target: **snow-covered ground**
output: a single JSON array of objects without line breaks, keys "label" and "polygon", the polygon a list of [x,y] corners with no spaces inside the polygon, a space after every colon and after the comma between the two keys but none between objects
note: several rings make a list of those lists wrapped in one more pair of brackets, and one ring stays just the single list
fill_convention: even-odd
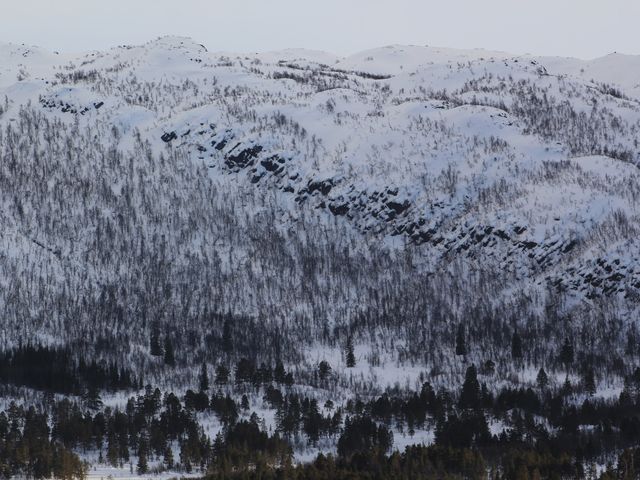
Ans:
[{"label": "snow-covered ground", "polygon": [[[562,321],[613,320],[621,339],[638,315],[640,287],[640,145],[640,58],[614,54],[590,61],[513,55],[501,52],[392,45],[345,57],[297,49],[263,53],[210,52],[190,38],[164,37],[145,44],[70,56],[22,45],[0,44],[0,305],[4,314],[0,341],[6,348],[33,337],[46,344],[127,338],[127,342],[109,344],[110,354],[141,369],[147,382],[182,393],[196,382],[193,363],[211,354],[206,335],[218,335],[214,312],[255,320],[267,334],[282,328],[298,343],[286,368],[309,378],[323,359],[332,366],[331,388],[296,383],[291,391],[311,393],[320,401],[377,395],[388,389],[416,391],[427,380],[436,388],[459,386],[469,363],[456,357],[448,340],[456,324],[494,317],[542,332],[549,311]],[[534,386],[539,365],[507,366],[508,346],[479,347],[471,337],[469,362],[502,361],[503,376],[480,375],[493,389],[506,385]],[[180,366],[168,375],[148,353],[149,330],[153,321],[195,341],[181,352]],[[394,448],[434,441],[433,429],[394,433]],[[622,379],[598,372],[598,397],[615,398],[622,389]],[[275,415],[258,394],[249,394],[251,406],[271,433],[276,428]],[[310,448],[302,438],[294,456],[300,462],[336,448],[331,442]],[[119,470],[97,467],[90,478],[136,478],[129,467]],[[343,339],[355,330],[355,368],[346,368]],[[200,416],[210,439],[222,429],[214,415]],[[386,317],[367,324],[379,311],[392,318],[401,303],[406,325]],[[125,395],[104,397],[105,405],[123,407]],[[564,383],[566,371],[549,371],[552,385]],[[493,418],[490,431],[498,434],[505,425]],[[573,372],[567,376],[576,385],[581,378]]]}]

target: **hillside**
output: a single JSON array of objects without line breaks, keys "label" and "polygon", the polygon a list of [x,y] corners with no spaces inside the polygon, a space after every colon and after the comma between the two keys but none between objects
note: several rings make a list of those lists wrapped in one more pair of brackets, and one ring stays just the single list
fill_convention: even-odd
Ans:
[{"label": "hillside", "polygon": [[[256,364],[283,362],[301,391],[312,391],[322,401],[381,394],[386,388],[416,389],[427,377],[435,389],[459,384],[470,363],[497,365],[497,376],[484,379],[491,389],[514,384],[532,385],[542,364],[558,384],[572,373],[557,357],[563,342],[570,337],[581,361],[596,368],[599,395],[618,396],[638,357],[625,360],[629,339],[635,337],[640,289],[640,144],[640,58],[613,54],[593,61],[512,55],[501,52],[393,45],[342,58],[328,53],[293,49],[275,52],[243,54],[211,51],[189,38],[163,37],[148,43],[71,56],[20,45],[0,44],[0,332],[4,352],[29,343],[72,349],[74,356],[127,365],[143,381],[179,391],[197,383],[198,367],[249,358]],[[177,363],[172,369],[150,351],[153,336],[172,339]],[[517,332],[527,347],[522,364],[513,365],[509,343]],[[332,364],[332,387],[320,386],[314,372],[322,359]],[[461,328],[469,346],[463,361],[455,351]],[[358,366],[348,367],[344,347],[352,341]]]}]

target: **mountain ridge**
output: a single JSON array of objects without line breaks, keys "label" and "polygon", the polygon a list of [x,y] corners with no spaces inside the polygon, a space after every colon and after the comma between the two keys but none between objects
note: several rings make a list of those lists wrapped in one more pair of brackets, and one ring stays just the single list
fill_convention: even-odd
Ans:
[{"label": "mountain ridge", "polygon": [[[141,272],[155,269],[170,289],[176,289],[175,278],[189,278],[200,261],[203,270],[194,277],[204,281],[212,267],[224,279],[261,248],[259,233],[239,240],[237,231],[253,229],[274,237],[300,283],[307,273],[299,252],[317,244],[300,232],[301,226],[322,234],[330,251],[334,242],[372,263],[381,254],[391,263],[404,256],[412,258],[404,269],[448,279],[457,270],[470,283],[473,272],[502,273],[495,280],[494,301],[512,304],[514,287],[537,299],[531,311],[539,315],[547,301],[561,297],[558,307],[565,315],[586,302],[618,302],[616,313],[632,319],[640,286],[637,202],[640,114],[634,90],[556,72],[534,57],[422,47],[390,46],[364,52],[326,65],[325,54],[315,52],[305,59],[301,50],[240,55],[215,53],[187,38],[165,37],[140,46],[122,47],[76,56],[35,57],[31,68],[18,47],[0,74],[1,98],[6,96],[0,115],[4,158],[20,158],[19,165],[5,164],[3,244],[12,263],[4,270],[31,277],[43,261],[51,269],[38,283],[65,296],[69,285],[83,285],[88,302],[103,302],[97,292],[121,284],[137,292],[151,288],[141,274],[132,275],[123,258],[107,269],[98,258],[114,258],[115,252],[101,242],[106,232],[121,249],[138,254],[130,260]],[[227,286],[216,285],[224,308],[241,315],[294,318],[282,305],[291,294],[283,282],[266,298],[251,289],[252,267]],[[354,317],[368,307],[355,294],[365,288],[365,273],[360,286],[337,293],[328,282],[326,294],[335,300],[313,299],[296,309],[304,317],[322,309],[324,321],[337,326],[339,316]],[[139,311],[150,307],[164,323],[173,317],[158,291],[147,290],[161,307],[114,293],[113,302],[127,321],[137,324]],[[12,342],[25,333],[16,306],[24,300],[1,300],[14,304]],[[182,308],[198,319],[204,312],[184,294]],[[39,172],[39,182],[17,173],[22,168]],[[87,157],[99,170],[98,177],[79,159]],[[297,253],[286,243],[301,234]],[[141,323],[135,335],[143,336],[150,325]],[[271,278],[268,267],[262,265],[259,275]],[[63,184],[70,194],[67,200],[59,191]],[[319,283],[328,281],[313,267]],[[222,225],[218,217],[239,226]],[[146,259],[150,244],[155,256]]]}]

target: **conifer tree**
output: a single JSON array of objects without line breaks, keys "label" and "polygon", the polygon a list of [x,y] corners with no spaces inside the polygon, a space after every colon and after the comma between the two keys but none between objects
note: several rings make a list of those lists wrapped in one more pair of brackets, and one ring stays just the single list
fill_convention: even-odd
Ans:
[{"label": "conifer tree", "polygon": [[493,360],[489,359],[484,363],[483,371],[484,369],[483,373],[486,375],[493,375],[495,372],[495,363]]},{"label": "conifer tree", "polygon": [[223,326],[222,345],[223,351],[230,354],[233,350],[232,334],[231,329],[231,325],[229,317],[226,317]]},{"label": "conifer tree", "polygon": [[175,366],[175,359],[173,346],[169,335],[166,335],[164,345],[164,363],[167,365],[172,367]]},{"label": "conifer tree", "polygon": [[138,448],[138,453],[137,474],[142,475],[148,473],[148,462],[147,457],[148,453],[147,451],[148,449],[146,440],[142,434],[140,437]]},{"label": "conifer tree", "polygon": [[635,323],[629,329],[627,335],[627,341],[625,350],[625,354],[629,356],[635,356],[638,350],[637,331],[636,333]]},{"label": "conifer tree", "polygon": [[321,381],[324,381],[330,373],[332,369],[331,368],[331,367],[327,361],[324,360],[319,363],[318,368],[318,375]]},{"label": "conifer tree", "polygon": [[201,392],[207,391],[209,388],[209,379],[208,374],[207,367],[205,362],[203,362],[201,366],[201,369],[199,377],[199,387]]},{"label": "conifer tree", "polygon": [[172,449],[170,445],[168,445],[165,450],[164,453],[164,464],[167,469],[172,469],[174,466],[174,460],[173,453]]},{"label": "conifer tree", "polygon": [[471,408],[474,409],[480,407],[480,385],[477,378],[477,373],[475,365],[473,364],[468,367],[465,375],[465,379],[459,401],[459,407],[463,409]]},{"label": "conifer tree", "polygon": [[566,338],[561,348],[560,357],[560,361],[567,367],[573,363],[574,359],[574,350],[572,342],[567,338]]},{"label": "conifer tree", "polygon": [[101,409],[103,405],[98,389],[94,386],[90,386],[84,394],[83,399],[85,406],[90,410],[97,411]]},{"label": "conifer tree", "polygon": [[285,383],[286,371],[282,362],[278,361],[274,370],[274,378],[277,383]]},{"label": "conifer tree", "polygon": [[623,390],[621,392],[619,398],[619,405],[624,408],[628,408],[634,405],[634,401],[630,381],[627,379],[625,379]]},{"label": "conifer tree", "polygon": [[518,361],[522,359],[523,355],[522,344],[522,340],[518,332],[514,332],[512,337],[511,348],[511,355],[513,360]]},{"label": "conifer tree", "polygon": [[118,466],[119,453],[119,449],[116,436],[112,429],[110,431],[108,436],[107,445],[107,450],[106,457],[108,464],[114,467]]},{"label": "conifer tree", "polygon": [[216,371],[216,376],[215,381],[216,385],[224,385],[228,383],[230,371],[225,365],[221,364],[217,366]]},{"label": "conifer tree", "polygon": [[157,328],[154,328],[151,333],[150,344],[150,354],[153,356],[162,356],[163,352],[160,343],[160,336]]},{"label": "conifer tree", "polygon": [[586,392],[591,396],[595,394],[597,389],[595,380],[595,376],[593,368],[588,368],[584,374],[584,387]]},{"label": "conifer tree", "polygon": [[461,356],[467,356],[467,349],[465,337],[465,333],[464,328],[461,323],[458,327],[456,338],[456,347],[455,351],[456,355]]},{"label": "conifer tree", "polygon": [[345,354],[345,359],[347,368],[351,368],[355,367],[356,363],[356,361],[354,351],[353,341],[351,336],[350,335],[347,339],[346,349]]},{"label": "conifer tree", "polygon": [[561,391],[562,394],[566,396],[566,395],[570,395],[573,391],[573,387],[567,375],[563,384]]},{"label": "conifer tree", "polygon": [[541,367],[538,372],[536,380],[537,384],[540,389],[541,390],[545,390],[548,385],[549,381],[548,376],[543,367]]}]

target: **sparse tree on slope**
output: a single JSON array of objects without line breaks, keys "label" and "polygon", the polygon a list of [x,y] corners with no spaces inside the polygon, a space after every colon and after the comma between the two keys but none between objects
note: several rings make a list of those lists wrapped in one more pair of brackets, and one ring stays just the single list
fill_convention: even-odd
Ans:
[{"label": "sparse tree on slope", "polygon": [[172,367],[175,366],[175,358],[173,346],[169,335],[166,335],[164,345],[164,363],[167,365]]},{"label": "sparse tree on slope", "polygon": [[456,347],[455,354],[461,356],[467,356],[467,349],[465,337],[465,332],[464,328],[462,324],[460,324],[457,331],[456,340]]},{"label": "sparse tree on slope", "polygon": [[207,367],[205,362],[203,362],[201,366],[201,368],[199,378],[199,387],[201,392],[207,391],[209,388],[209,379],[208,374]]},{"label": "sparse tree on slope", "polygon": [[346,349],[345,354],[346,364],[347,368],[351,368],[355,367],[356,363],[356,359],[355,358],[353,341],[351,336],[350,335],[347,339]]}]

